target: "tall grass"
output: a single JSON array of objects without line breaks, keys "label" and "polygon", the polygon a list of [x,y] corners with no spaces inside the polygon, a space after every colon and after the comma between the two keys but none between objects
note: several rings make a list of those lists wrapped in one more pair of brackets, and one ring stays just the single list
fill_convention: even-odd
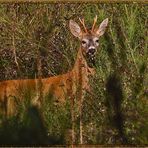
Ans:
[{"label": "tall grass", "polygon": [[[87,94],[84,103],[83,111],[84,141],[85,144],[148,144],[147,121],[146,117],[148,113],[147,107],[148,89],[148,53],[146,41],[147,41],[147,31],[146,27],[147,23],[147,5],[141,4],[111,4],[107,3],[103,4],[42,4],[22,4],[0,4],[0,27],[1,31],[0,38],[0,80],[27,78],[37,78],[37,59],[40,55],[41,63],[42,78],[63,73],[72,68],[75,60],[79,43],[70,33],[68,26],[69,20],[73,19],[78,22],[78,17],[84,17],[89,27],[92,23],[93,17],[98,14],[98,26],[104,18],[109,18],[109,25],[107,31],[104,36],[100,38],[100,46],[97,54],[96,67],[97,75],[91,80],[92,94]],[[71,119],[69,106],[57,108],[48,96],[43,109],[44,115],[44,124],[40,123],[42,119],[36,110],[37,109],[29,110],[29,106],[24,112],[22,109],[22,118],[18,117],[16,122],[15,118],[7,121],[8,129],[2,123],[0,128],[2,137],[7,139],[7,135],[11,136],[10,141],[4,140],[0,144],[21,144],[25,141],[30,144],[66,144],[66,131],[71,128]],[[76,143],[79,143],[79,134],[78,117],[75,125]],[[15,58],[13,51],[14,46],[16,51],[16,58],[20,68],[16,65]],[[30,133],[37,135],[33,138],[31,137],[27,138]],[[30,115],[24,114],[27,109]],[[32,125],[39,123],[34,129]],[[39,131],[40,126],[42,130]],[[40,138],[40,132],[42,136]]]}]

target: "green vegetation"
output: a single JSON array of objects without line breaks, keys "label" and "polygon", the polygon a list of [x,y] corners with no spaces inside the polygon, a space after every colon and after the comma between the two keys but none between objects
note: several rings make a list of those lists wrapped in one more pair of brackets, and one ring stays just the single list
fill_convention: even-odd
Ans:
[{"label": "green vegetation", "polygon": [[[139,145],[148,144],[148,122],[147,118],[148,110],[148,51],[146,42],[147,40],[147,5],[134,3],[126,4],[113,4],[109,3],[103,4],[89,4],[85,3],[75,4],[33,4],[22,3],[18,4],[0,4],[0,81],[9,79],[32,78],[36,78],[38,74],[38,59],[41,59],[41,73],[42,77],[46,77],[56,75],[67,72],[67,70],[72,69],[76,56],[79,43],[70,33],[68,25],[70,18],[78,22],[78,17],[84,17],[88,26],[92,25],[93,17],[98,14],[98,26],[104,18],[109,18],[109,25],[107,31],[104,36],[100,38],[100,47],[98,50],[96,64],[97,75],[91,80],[92,90],[92,94],[87,94],[83,107],[83,128],[84,144],[132,144]],[[68,143],[67,135],[71,127],[71,117],[69,103],[64,107],[59,107],[55,106],[52,97],[47,96],[45,103],[42,108],[43,115],[35,108],[29,105],[27,101],[19,105],[19,114],[9,119],[5,120],[0,123],[0,144],[4,145],[35,144],[41,145],[45,144],[64,144]],[[79,119],[77,118],[75,124],[76,144],[79,144]],[[32,96],[26,95],[26,101]],[[15,56],[17,61],[15,61]]]}]

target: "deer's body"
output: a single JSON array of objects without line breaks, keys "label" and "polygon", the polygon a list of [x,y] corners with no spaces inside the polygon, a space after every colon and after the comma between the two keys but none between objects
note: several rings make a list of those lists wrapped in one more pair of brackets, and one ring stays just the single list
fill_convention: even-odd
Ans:
[{"label": "deer's body", "polygon": [[[33,92],[33,94],[38,94],[39,93],[38,86],[41,82],[41,89],[43,96],[44,97],[49,94],[53,95],[53,96],[58,102],[63,103],[67,100],[65,99],[70,97],[68,96],[72,96],[75,95],[80,83],[82,82],[82,90],[84,93],[87,89],[89,91],[90,86],[89,85],[89,77],[90,75],[94,75],[94,68],[89,68],[87,64],[87,63],[82,55],[80,48],[79,50],[75,64],[73,69],[65,74],[55,76],[47,78],[39,79],[30,79],[12,80],[4,81],[0,83],[0,99],[1,107],[3,103],[5,107],[3,108],[7,113],[9,115],[13,114],[14,105],[15,99],[21,99],[24,97],[20,97],[25,90]],[[39,101],[38,99],[36,100],[37,95],[34,95],[34,98],[32,98],[32,102],[37,101]],[[81,70],[81,77],[80,74],[80,68]],[[37,103],[39,102],[34,102]]]},{"label": "deer's body", "polygon": [[5,113],[6,116],[9,115],[13,114],[15,110],[17,110],[15,107],[15,102],[17,99],[21,102],[24,97],[21,97],[22,93],[26,90],[32,91],[34,95],[31,102],[34,103],[41,103],[42,100],[38,99],[38,98],[42,93],[42,98],[50,93],[51,95],[55,97],[58,102],[65,102],[66,98],[71,98],[74,96],[79,95],[80,101],[84,96],[84,92],[87,91],[85,90],[90,91],[89,80],[89,76],[93,76],[95,72],[94,68],[89,66],[88,61],[91,61],[91,63],[94,63],[94,59],[96,51],[97,46],[99,45],[98,40],[99,37],[104,34],[104,32],[108,22],[108,19],[104,20],[101,24],[99,28],[98,29],[94,29],[96,20],[95,18],[93,26],[91,31],[87,31],[84,24],[84,20],[80,20],[84,27],[85,31],[86,32],[82,32],[82,31],[78,24],[71,20],[69,24],[70,29],[72,34],[76,37],[80,39],[81,43],[82,43],[80,48],[79,48],[77,56],[73,69],[65,74],[60,75],[47,78],[39,79],[33,79],[15,80],[11,80],[0,82],[0,107],[1,111]]}]

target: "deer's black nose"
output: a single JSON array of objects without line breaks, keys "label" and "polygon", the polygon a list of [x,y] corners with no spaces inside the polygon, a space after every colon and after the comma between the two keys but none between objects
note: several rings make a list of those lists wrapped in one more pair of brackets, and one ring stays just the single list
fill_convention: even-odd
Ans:
[{"label": "deer's black nose", "polygon": [[97,50],[93,47],[94,48],[89,48],[89,49],[88,53],[93,55],[96,51]]}]

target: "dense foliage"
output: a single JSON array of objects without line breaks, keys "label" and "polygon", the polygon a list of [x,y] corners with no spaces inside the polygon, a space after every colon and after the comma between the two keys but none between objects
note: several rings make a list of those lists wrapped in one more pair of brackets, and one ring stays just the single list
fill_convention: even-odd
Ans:
[{"label": "dense foliage", "polygon": [[[148,122],[147,118],[148,110],[148,66],[147,33],[146,24],[147,26],[147,5],[134,3],[126,4],[122,3],[118,4],[114,3],[88,4],[87,3],[73,4],[69,3],[65,4],[33,4],[22,3],[18,4],[0,4],[0,80],[34,78],[38,77],[38,59],[41,59],[41,73],[42,77],[46,77],[56,75],[67,72],[67,70],[72,69],[79,45],[79,43],[70,33],[68,25],[70,18],[78,22],[78,17],[84,17],[88,26],[92,24],[93,17],[98,14],[98,26],[104,18],[109,18],[109,25],[106,33],[100,40],[100,47],[97,54],[97,61],[96,65],[97,75],[91,80],[92,94],[88,94],[84,100],[83,111],[83,130],[84,144],[148,144]],[[35,108],[30,106],[28,101],[21,103],[18,108],[19,114],[16,116],[0,122],[0,144],[64,144],[69,143],[70,139],[71,119],[69,104],[64,107],[56,107],[49,94],[42,109],[43,115]],[[75,132],[76,136],[75,143],[79,143],[79,117],[75,122]],[[31,95],[26,95],[26,100],[30,99]]]}]

